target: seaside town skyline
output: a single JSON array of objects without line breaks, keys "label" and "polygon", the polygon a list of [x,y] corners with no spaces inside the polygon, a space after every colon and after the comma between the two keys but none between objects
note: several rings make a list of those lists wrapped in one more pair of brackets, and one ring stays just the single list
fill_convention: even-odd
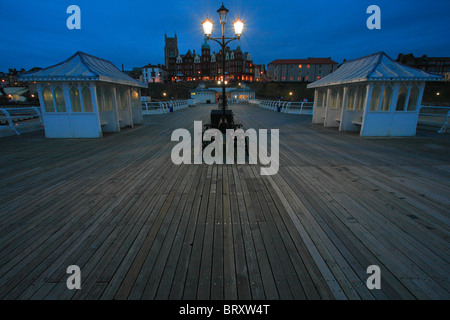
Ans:
[{"label": "seaside town skyline", "polygon": [[[412,53],[416,56],[450,56],[450,46],[447,41],[450,31],[444,27],[449,21],[447,14],[450,3],[443,1],[429,1],[425,7],[421,1],[399,1],[394,3],[382,1],[376,3],[381,9],[381,30],[369,30],[366,26],[368,1],[347,1],[336,3],[329,1],[319,1],[299,6],[296,1],[284,1],[282,5],[269,1],[240,1],[235,0],[225,2],[232,12],[229,17],[230,21],[239,16],[245,21],[245,32],[239,43],[233,44],[232,49],[239,45],[243,50],[251,52],[253,61],[258,64],[267,64],[276,59],[288,59],[314,57],[330,57],[338,63],[383,50],[394,59],[400,53]],[[195,48],[199,50],[205,38],[200,24],[208,14],[214,20],[216,34],[219,23],[215,12],[221,1],[198,1],[173,1],[165,3],[144,3],[133,1],[127,3],[98,1],[94,3],[83,1],[76,2],[81,10],[81,30],[69,30],[66,26],[67,15],[66,8],[73,3],[66,1],[46,1],[42,3],[27,1],[0,4],[1,12],[20,12],[21,18],[17,24],[17,15],[5,15],[1,23],[3,27],[12,26],[15,37],[9,37],[5,32],[0,37],[3,43],[8,43],[8,50],[3,50],[0,65],[0,71],[6,71],[10,68],[27,69],[49,66],[79,50],[106,58],[119,67],[123,65],[126,70],[149,63],[164,64],[164,34],[178,36],[180,55]],[[211,43],[212,51],[219,51],[218,47]]]}]

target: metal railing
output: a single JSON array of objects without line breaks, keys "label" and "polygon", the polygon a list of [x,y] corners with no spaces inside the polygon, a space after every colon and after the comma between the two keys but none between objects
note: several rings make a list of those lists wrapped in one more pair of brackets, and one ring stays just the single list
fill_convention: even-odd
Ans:
[{"label": "metal railing", "polygon": [[165,108],[163,103],[159,102],[143,102],[141,103],[142,109],[142,111],[144,115],[155,114],[160,114],[168,112]]},{"label": "metal railing", "polygon": [[24,107],[20,108],[0,108],[0,130],[10,130],[14,131],[18,135],[20,135],[19,129],[26,127],[40,126],[44,125],[43,124],[42,114],[39,107]]},{"label": "metal railing", "polygon": [[249,104],[249,101],[248,100],[234,99],[228,99],[227,101],[231,104]]},{"label": "metal railing", "polygon": [[188,100],[169,100],[171,101],[157,102],[143,102],[141,103],[142,109],[144,115],[156,114],[160,114],[167,113],[173,111],[177,111],[188,107]]},{"label": "metal railing", "polygon": [[313,114],[314,102],[293,102],[289,104],[285,106],[285,107],[281,112],[293,114],[306,115],[311,115]]},{"label": "metal railing", "polygon": [[420,106],[419,116],[418,121],[418,125],[425,125],[429,127],[433,127],[436,128],[438,133],[445,133],[449,125],[450,111],[450,107],[434,106]]},{"label": "metal railing", "polygon": [[307,115],[312,115],[313,113],[314,102],[296,102],[276,100],[261,100],[259,104],[260,107],[268,110],[275,111],[292,114]]}]

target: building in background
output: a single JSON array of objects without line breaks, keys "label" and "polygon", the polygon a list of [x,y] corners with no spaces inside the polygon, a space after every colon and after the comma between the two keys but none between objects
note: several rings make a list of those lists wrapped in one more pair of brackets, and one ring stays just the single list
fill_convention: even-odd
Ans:
[{"label": "building in background", "polygon": [[254,68],[254,80],[258,82],[262,82],[267,80],[267,76],[266,69],[264,64],[256,65],[255,63]]},{"label": "building in background", "polygon": [[[23,82],[18,79],[18,75],[25,72],[25,69],[18,70],[14,69],[9,69],[8,73],[4,72],[0,72],[0,86],[5,87],[16,87],[14,86],[22,87],[26,85]],[[34,68],[30,70],[32,71],[36,71],[40,69],[41,68]]]},{"label": "building in background", "polygon": [[268,81],[277,82],[310,82],[318,80],[331,73],[337,69],[338,63],[328,58],[310,58],[306,59],[277,59],[268,64],[267,75]]},{"label": "building in background", "polygon": [[[169,38],[165,35],[165,62],[169,81],[212,81],[222,79],[222,62],[224,56],[226,67],[226,80],[245,81],[254,81],[254,66],[250,54],[241,50],[239,45],[234,51],[227,47],[224,54],[220,51],[211,53],[210,45],[205,41],[201,48],[201,55],[194,51],[189,50],[183,55],[179,54],[177,43],[177,37]],[[171,56],[176,53],[175,57]]]},{"label": "building in background", "polygon": [[164,83],[167,79],[167,70],[162,66],[160,64],[156,65],[149,64],[143,67],[142,68],[142,81],[145,83]]},{"label": "building in background", "polygon": [[124,71],[122,66],[122,72],[123,72],[129,76],[141,82],[143,82],[142,68],[138,67],[134,67],[131,71]]},{"label": "building in background", "polygon": [[192,99],[193,99],[194,104],[208,104],[215,103],[216,101],[216,96],[219,94],[214,90],[206,88],[205,84],[201,83],[196,89],[190,90],[191,98]]},{"label": "building in background", "polygon": [[173,38],[169,37],[168,38],[166,33],[165,36],[164,58],[165,57],[164,63],[165,67],[167,70],[169,75],[171,76],[175,75],[176,71],[176,59],[179,54],[177,42],[177,36],[175,32],[175,36]]},{"label": "building in background", "polygon": [[408,66],[423,70],[427,72],[440,74],[444,76],[446,81],[450,81],[450,57],[429,57],[426,55],[419,57],[414,57],[413,53],[405,54],[400,53],[397,58],[396,61]]},{"label": "building in background", "polygon": [[243,84],[238,88],[232,88],[229,92],[229,98],[241,101],[246,101],[255,99],[256,91],[250,88],[249,88],[244,84]]}]

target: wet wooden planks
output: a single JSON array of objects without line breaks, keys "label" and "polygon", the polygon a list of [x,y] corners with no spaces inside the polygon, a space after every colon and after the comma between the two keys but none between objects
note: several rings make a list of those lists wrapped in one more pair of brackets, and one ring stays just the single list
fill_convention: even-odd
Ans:
[{"label": "wet wooden planks", "polygon": [[[275,113],[249,106],[233,106],[238,122],[249,128],[280,129],[280,169],[275,176],[260,176],[260,165],[173,165],[170,159],[172,130],[179,128],[193,129],[193,120],[208,121],[210,106],[199,106],[174,113],[147,117],[144,125],[96,140],[45,140],[41,132],[1,139],[0,176],[0,298],[11,299],[434,299],[449,299],[449,145],[448,136],[418,137],[410,139],[366,139],[313,125],[309,118]],[[365,284],[367,266],[377,264],[382,269],[382,290],[368,290]],[[66,268],[72,264],[80,265],[82,273],[82,290],[68,290]]]}]

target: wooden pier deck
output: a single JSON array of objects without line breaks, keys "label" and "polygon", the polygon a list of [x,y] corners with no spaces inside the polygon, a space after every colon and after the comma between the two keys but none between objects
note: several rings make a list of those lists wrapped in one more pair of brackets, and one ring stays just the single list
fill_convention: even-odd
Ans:
[{"label": "wooden pier deck", "polygon": [[[170,141],[172,131],[177,128],[193,129],[193,120],[208,121],[210,106],[200,106],[169,114],[147,116],[143,125],[95,140],[46,140],[42,132],[0,139],[0,299],[450,299],[449,241],[450,209],[450,140],[447,136],[422,136],[405,139],[382,139],[364,138],[311,124],[310,118],[276,113],[251,106],[234,105],[237,121],[249,128],[280,129],[280,170],[275,176],[260,176],[259,165],[173,165],[169,155],[175,143]],[[81,290],[69,290],[66,286],[68,265],[78,265],[81,269]],[[366,286],[368,265],[378,265],[381,270],[381,290],[369,290]]]}]

